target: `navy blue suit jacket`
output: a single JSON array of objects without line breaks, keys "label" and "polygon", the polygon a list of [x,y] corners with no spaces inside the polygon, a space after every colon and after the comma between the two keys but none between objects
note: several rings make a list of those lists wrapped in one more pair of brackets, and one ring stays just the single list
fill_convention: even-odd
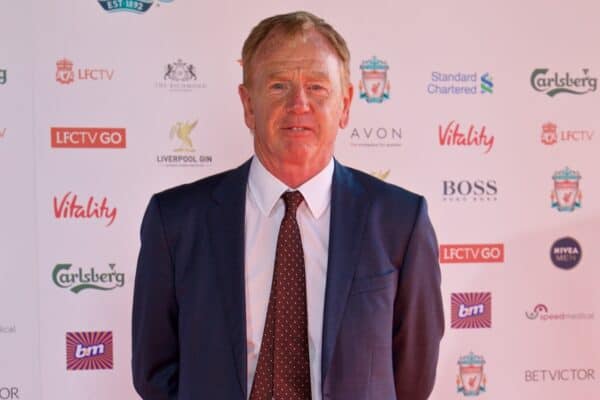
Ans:
[{"label": "navy blue suit jacket", "polygon": [[[330,231],[322,348],[322,391],[324,400],[424,400],[430,395],[434,382],[440,341],[444,327],[437,242],[428,215],[424,198],[335,162],[332,187]],[[136,390],[145,400],[247,400],[247,369],[244,268],[244,217],[249,161],[239,168],[165,191],[152,197],[143,220],[133,306],[133,379]]]}]

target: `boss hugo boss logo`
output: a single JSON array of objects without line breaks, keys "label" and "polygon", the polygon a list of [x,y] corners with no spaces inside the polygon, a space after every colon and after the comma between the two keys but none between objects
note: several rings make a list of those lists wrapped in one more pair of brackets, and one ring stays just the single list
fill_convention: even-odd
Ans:
[{"label": "boss hugo boss logo", "polygon": [[497,200],[498,190],[498,185],[496,179],[447,179],[442,181],[442,189],[443,201],[448,202],[493,202]]}]

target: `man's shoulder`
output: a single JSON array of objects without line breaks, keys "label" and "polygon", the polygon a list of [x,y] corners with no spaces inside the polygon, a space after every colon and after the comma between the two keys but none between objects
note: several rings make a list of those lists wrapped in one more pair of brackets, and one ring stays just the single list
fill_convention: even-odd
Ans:
[{"label": "man's shoulder", "polygon": [[244,174],[247,162],[239,167],[231,169],[190,182],[166,189],[157,193],[153,196],[161,205],[171,207],[184,209],[192,205],[197,207],[203,204],[208,204],[210,199],[217,193],[221,186],[227,185],[227,181],[237,175],[238,179],[229,183],[240,185],[239,190],[245,190],[245,184]]},{"label": "man's shoulder", "polygon": [[372,200],[377,202],[384,201],[391,201],[395,203],[400,201],[414,204],[419,203],[423,200],[423,196],[417,193],[411,191],[403,187],[390,183],[354,168],[341,165],[363,189]]}]

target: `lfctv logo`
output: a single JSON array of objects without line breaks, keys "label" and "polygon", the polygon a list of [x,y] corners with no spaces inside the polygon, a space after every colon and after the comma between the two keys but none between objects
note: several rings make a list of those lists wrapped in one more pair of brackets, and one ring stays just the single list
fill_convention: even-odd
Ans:
[{"label": "lfctv logo", "polygon": [[454,244],[440,245],[440,263],[500,263],[504,262],[504,244],[498,243],[496,244]]},{"label": "lfctv logo", "polygon": [[51,127],[51,148],[126,148],[126,128],[109,128],[55,127]]}]

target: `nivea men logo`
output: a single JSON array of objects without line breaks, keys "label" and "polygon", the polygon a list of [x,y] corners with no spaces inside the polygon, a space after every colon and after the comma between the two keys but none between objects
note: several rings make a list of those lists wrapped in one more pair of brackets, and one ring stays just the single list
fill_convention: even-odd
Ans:
[{"label": "nivea men logo", "polygon": [[554,97],[558,94],[565,93],[577,95],[581,95],[596,91],[597,87],[597,78],[589,75],[589,68],[582,69],[583,74],[575,74],[573,75],[569,72],[564,73],[554,72],[549,73],[549,69],[545,68],[537,68],[532,73],[530,79],[531,86],[537,91],[544,93],[550,97]]},{"label": "nivea men logo", "polygon": [[569,270],[575,267],[580,262],[582,255],[582,249],[578,242],[574,239],[570,237],[564,237],[554,242],[551,248],[550,257],[555,266],[562,269]]}]

